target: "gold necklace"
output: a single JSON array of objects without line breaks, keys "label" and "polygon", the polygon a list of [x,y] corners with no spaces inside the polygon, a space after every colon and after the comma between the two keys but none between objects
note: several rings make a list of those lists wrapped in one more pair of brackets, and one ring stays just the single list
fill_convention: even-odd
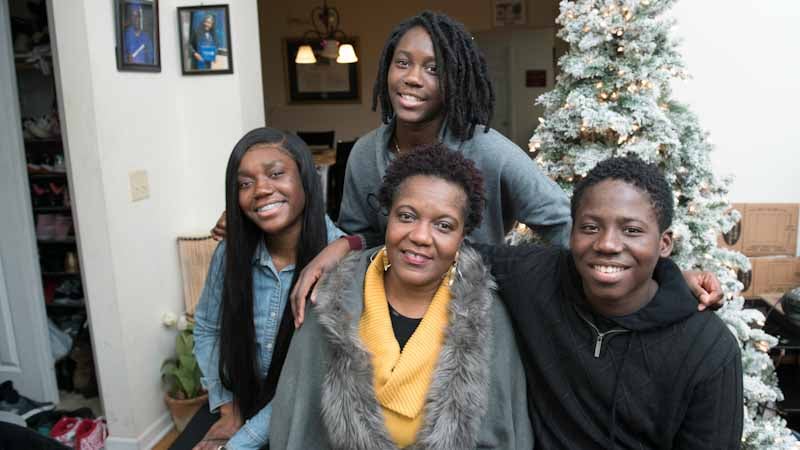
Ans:
[{"label": "gold necklace", "polygon": [[398,141],[396,134],[394,137],[394,142],[395,148],[398,154],[402,153],[401,152]]}]

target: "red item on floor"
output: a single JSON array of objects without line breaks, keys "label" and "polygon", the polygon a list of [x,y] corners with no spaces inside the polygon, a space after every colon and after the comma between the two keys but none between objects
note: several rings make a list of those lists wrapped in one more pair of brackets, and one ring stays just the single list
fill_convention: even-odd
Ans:
[{"label": "red item on floor", "polygon": [[65,416],[58,420],[50,432],[50,437],[63,444],[76,450],[101,450],[105,448],[105,441],[108,434],[106,422],[103,418],[93,419]]},{"label": "red item on floor", "polygon": [[59,442],[71,448],[75,448],[77,430],[83,419],[74,417],[63,417],[56,422],[50,432],[50,437]]},{"label": "red item on floor", "polygon": [[108,434],[106,427],[105,420],[101,418],[96,419],[83,419],[79,425],[76,435],[76,440],[74,448],[77,450],[101,450],[105,448],[105,439]]}]

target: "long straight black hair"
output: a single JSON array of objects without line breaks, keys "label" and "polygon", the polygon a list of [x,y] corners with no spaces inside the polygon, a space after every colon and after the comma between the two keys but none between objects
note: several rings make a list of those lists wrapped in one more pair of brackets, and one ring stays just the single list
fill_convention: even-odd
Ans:
[{"label": "long straight black hair", "polygon": [[297,247],[294,275],[292,282],[293,287],[299,273],[327,244],[327,235],[321,185],[310,150],[302,140],[293,134],[270,128],[257,128],[247,133],[235,146],[230,156],[226,171],[226,239],[223,287],[220,320],[220,343],[219,374],[223,386],[232,392],[234,404],[238,409],[243,420],[247,420],[272,400],[294,327],[290,307],[286,306],[275,342],[269,372],[266,379],[259,373],[254,318],[254,302],[252,262],[260,240],[269,241],[270,237],[245,216],[239,205],[238,171],[240,163],[247,151],[259,144],[275,144],[293,158],[298,167],[305,198],[305,206],[302,216],[302,226]]}]

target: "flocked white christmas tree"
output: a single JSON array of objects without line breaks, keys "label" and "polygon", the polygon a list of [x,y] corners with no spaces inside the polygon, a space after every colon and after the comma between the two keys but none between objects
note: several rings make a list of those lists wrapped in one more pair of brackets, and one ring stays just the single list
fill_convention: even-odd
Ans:
[{"label": "flocked white christmas tree", "polygon": [[565,0],[560,3],[559,37],[569,43],[569,50],[559,61],[561,71],[554,89],[536,100],[545,107],[545,115],[530,142],[530,149],[544,171],[570,193],[574,184],[601,160],[612,156],[633,153],[646,161],[658,163],[674,189],[676,212],[673,227],[675,238],[674,260],[684,269],[699,269],[715,273],[722,283],[728,302],[718,313],[741,343],[745,412],[743,449],[796,448],[797,444],[781,418],[774,411],[774,403],[782,399],[771,359],[766,352],[777,340],[761,330],[764,318],[760,311],[743,309],[744,299],[739,295],[742,285],[737,279],[737,271],[751,269],[744,255],[717,247],[717,234],[730,229],[739,217],[737,212],[728,213],[727,188],[730,180],[714,177],[710,160],[711,142],[687,107],[671,99],[670,80],[687,77],[674,38],[669,34],[674,22],[664,15],[675,0]]}]

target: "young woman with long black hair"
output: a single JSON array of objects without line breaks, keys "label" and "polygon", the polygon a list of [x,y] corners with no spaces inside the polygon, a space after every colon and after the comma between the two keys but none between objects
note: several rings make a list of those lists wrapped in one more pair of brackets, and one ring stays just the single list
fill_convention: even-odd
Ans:
[{"label": "young woman with long black hair", "polygon": [[172,448],[216,449],[223,445],[228,449],[259,449],[267,443],[272,400],[293,331],[291,309],[286,307],[288,296],[301,270],[328,242],[343,235],[325,215],[320,182],[315,169],[312,156],[304,142],[294,135],[270,128],[258,128],[246,134],[233,148],[226,170],[226,203],[227,237],[218,246],[213,256],[205,286],[196,311],[195,354],[203,374],[203,384],[209,393],[209,406],[201,409]]}]

